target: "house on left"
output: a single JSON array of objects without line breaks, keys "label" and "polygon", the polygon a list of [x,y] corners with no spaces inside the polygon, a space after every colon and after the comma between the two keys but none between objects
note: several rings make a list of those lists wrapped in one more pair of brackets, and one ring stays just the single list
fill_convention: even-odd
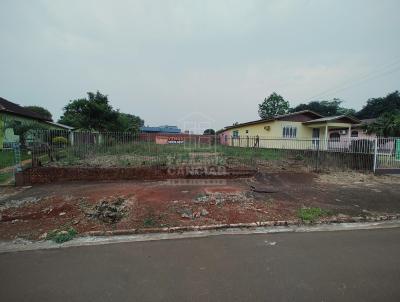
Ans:
[{"label": "house on left", "polygon": [[[20,136],[15,129],[22,125],[26,125],[26,128],[32,127],[32,129],[38,128],[48,130],[57,130],[72,131],[73,128],[65,125],[53,122],[52,120],[17,104],[0,97],[0,149],[11,147],[13,143],[21,142]],[[25,144],[30,144],[31,136],[28,132]]]}]

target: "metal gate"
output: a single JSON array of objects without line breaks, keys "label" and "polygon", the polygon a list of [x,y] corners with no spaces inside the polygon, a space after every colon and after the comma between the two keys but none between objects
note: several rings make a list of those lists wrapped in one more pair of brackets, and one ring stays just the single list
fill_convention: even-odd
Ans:
[{"label": "metal gate", "polygon": [[21,152],[19,143],[13,143],[11,144],[1,146],[4,147],[0,149],[0,185],[10,185],[14,184],[15,180],[15,173],[22,170],[21,163]]},{"label": "metal gate", "polygon": [[377,137],[375,140],[375,158],[374,171],[378,174],[400,174],[400,137],[395,137],[387,138]]}]

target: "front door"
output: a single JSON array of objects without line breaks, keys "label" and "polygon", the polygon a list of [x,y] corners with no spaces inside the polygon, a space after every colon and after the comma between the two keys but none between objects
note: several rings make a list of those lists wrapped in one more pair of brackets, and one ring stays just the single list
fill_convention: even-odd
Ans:
[{"label": "front door", "polygon": [[313,147],[317,149],[319,148],[320,129],[318,128],[313,128],[312,131],[312,137]]}]

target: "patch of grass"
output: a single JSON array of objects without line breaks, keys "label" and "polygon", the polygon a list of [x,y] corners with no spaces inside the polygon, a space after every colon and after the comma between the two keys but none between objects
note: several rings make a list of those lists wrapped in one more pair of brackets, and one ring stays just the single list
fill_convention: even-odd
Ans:
[{"label": "patch of grass", "polygon": [[306,222],[313,222],[317,219],[321,217],[329,215],[330,213],[329,211],[317,207],[313,207],[309,208],[300,208],[297,214],[299,218]]},{"label": "patch of grass", "polygon": [[0,184],[6,184],[10,182],[13,178],[13,172],[8,172],[6,173],[0,173]]},{"label": "patch of grass", "polygon": [[46,240],[51,240],[57,243],[63,243],[71,240],[79,233],[72,227],[67,230],[54,230],[48,233],[46,237]]},{"label": "patch of grass", "polygon": [[[11,167],[15,165],[14,155],[14,151],[12,150],[7,150],[0,150],[0,169],[8,167]],[[31,157],[26,150],[21,150],[21,161],[28,159],[32,158]]]},{"label": "patch of grass", "polygon": [[146,227],[152,227],[156,226],[157,223],[154,217],[146,217],[143,222],[143,225]]}]

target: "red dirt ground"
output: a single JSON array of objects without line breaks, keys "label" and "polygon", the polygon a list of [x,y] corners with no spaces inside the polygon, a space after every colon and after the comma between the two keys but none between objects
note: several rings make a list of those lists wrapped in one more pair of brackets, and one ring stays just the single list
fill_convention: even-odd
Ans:
[{"label": "red dirt ground", "polygon": [[[352,176],[354,186],[346,186],[342,183],[338,184],[312,173],[278,172],[280,173],[260,173],[255,177],[247,179],[224,180],[216,185],[208,184],[204,186],[204,180],[199,181],[199,186],[194,181],[189,184],[173,184],[167,181],[153,181],[83,182],[60,183],[21,188],[0,188],[0,239],[12,239],[19,237],[30,239],[37,239],[43,234],[52,230],[73,227],[80,233],[91,231],[195,225],[204,225],[226,223],[241,223],[263,221],[295,219],[299,208],[306,206],[316,206],[329,210],[334,214],[342,213],[352,215],[391,213],[400,213],[400,179],[392,179],[386,181],[376,178],[359,182]],[[103,199],[111,200],[116,198],[124,199],[124,217],[114,224],[106,223],[87,215],[87,209],[91,209]],[[273,188],[276,193],[256,193],[251,190],[251,186]],[[181,217],[185,213],[191,214],[192,218]]]}]

